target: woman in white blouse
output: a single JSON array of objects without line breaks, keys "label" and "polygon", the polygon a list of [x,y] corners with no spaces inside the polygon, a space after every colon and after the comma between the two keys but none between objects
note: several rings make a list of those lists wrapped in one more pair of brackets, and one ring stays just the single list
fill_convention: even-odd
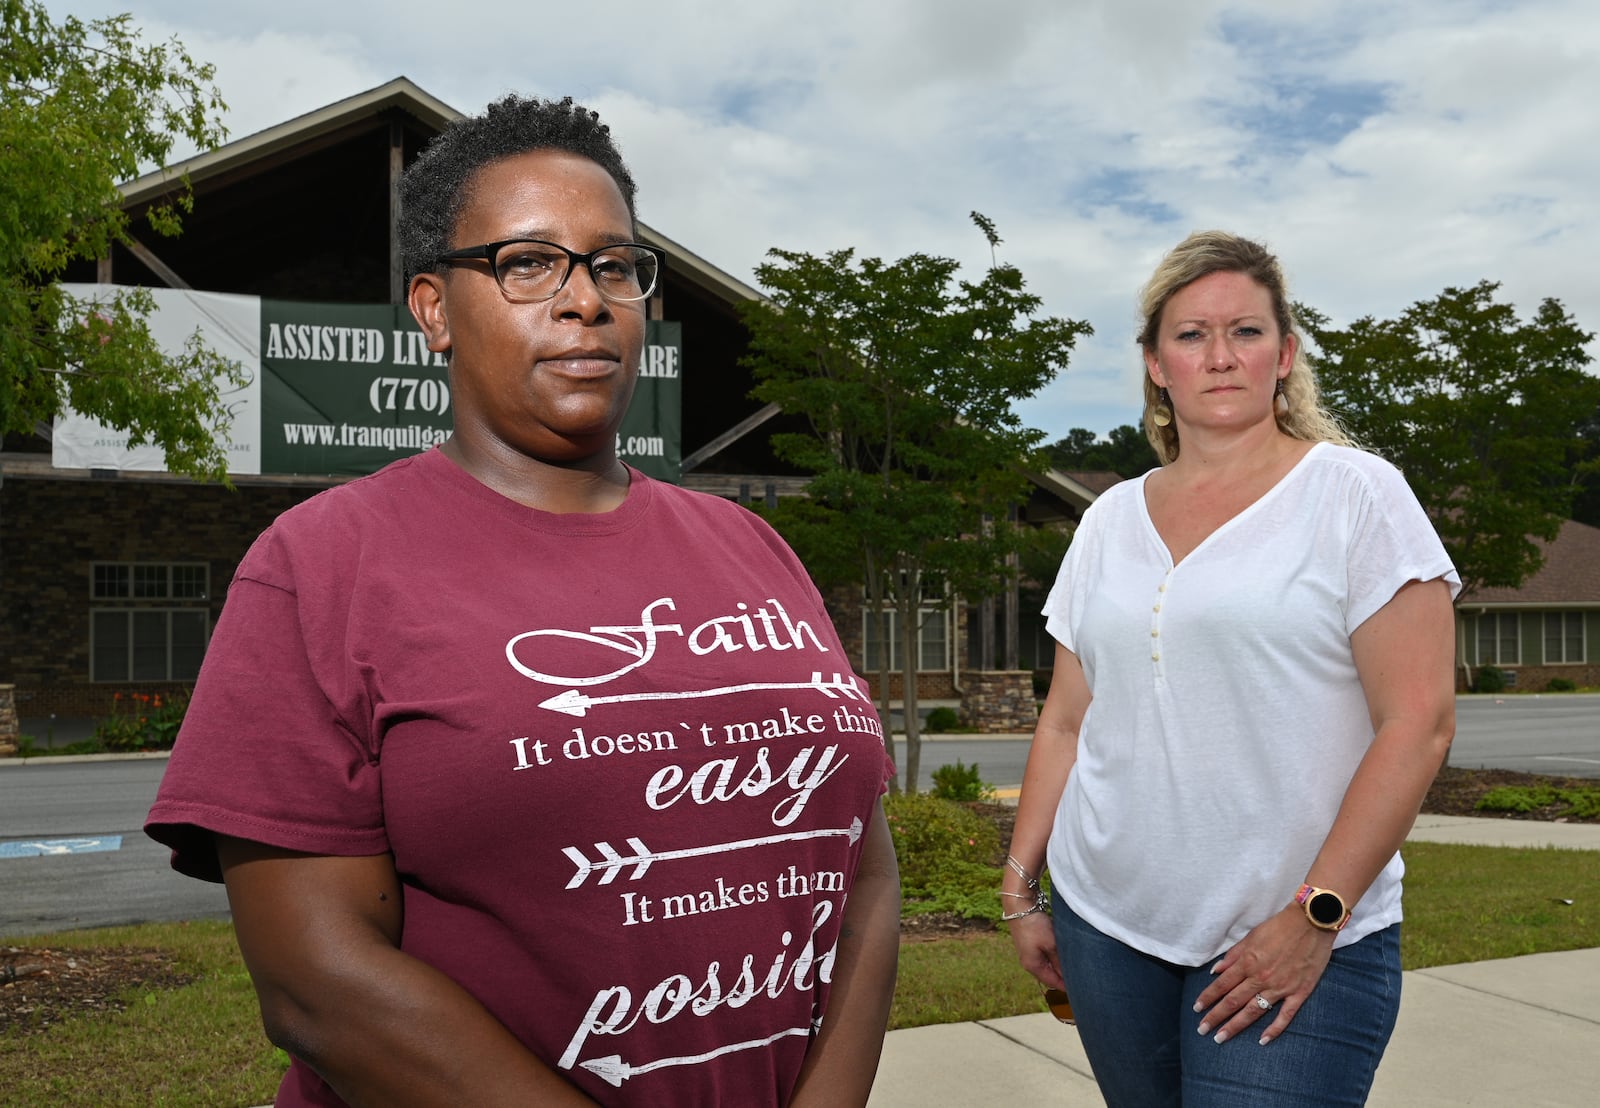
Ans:
[{"label": "woman in white blouse", "polygon": [[[1460,581],[1420,505],[1392,465],[1356,449],[1322,409],[1276,259],[1256,243],[1223,232],[1193,234],[1166,257],[1144,291],[1145,426],[1163,466],[1110,489],[1086,513],[1044,609],[1057,644],[1053,679],[1030,752],[1003,892],[1020,961],[1044,986],[1069,990],[1084,1046],[1109,1105],[1362,1104],[1394,1024],[1399,1002],[1400,859],[1398,852],[1454,734],[1452,598]],[[1048,867],[1054,895],[1040,894],[1037,878]]]}]

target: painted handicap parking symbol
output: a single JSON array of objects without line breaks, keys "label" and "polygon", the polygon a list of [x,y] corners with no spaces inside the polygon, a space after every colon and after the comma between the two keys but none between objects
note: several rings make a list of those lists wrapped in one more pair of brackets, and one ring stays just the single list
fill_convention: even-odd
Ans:
[{"label": "painted handicap parking symbol", "polygon": [[115,851],[120,850],[123,837],[117,834],[93,838],[74,838],[43,840],[28,840],[0,842],[0,859],[49,855],[60,855]]}]

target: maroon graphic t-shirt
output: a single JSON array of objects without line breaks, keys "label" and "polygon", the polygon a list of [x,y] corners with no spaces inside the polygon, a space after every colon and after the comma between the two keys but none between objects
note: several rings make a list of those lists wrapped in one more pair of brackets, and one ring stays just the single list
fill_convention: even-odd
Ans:
[{"label": "maroon graphic t-shirt", "polygon": [[[211,831],[314,854],[393,854],[405,893],[403,949],[456,979],[548,1065],[603,1104],[786,1103],[825,1005],[843,909],[861,853],[860,838],[889,774],[879,720],[802,566],[770,528],[743,508],[634,474],[624,505],[603,515],[542,513],[498,496],[434,450],[313,498],[282,516],[254,545],[236,574],[146,831],[172,848],[179,871],[217,880]],[[340,1104],[337,1097],[298,1061],[284,1082],[279,1104]]]}]

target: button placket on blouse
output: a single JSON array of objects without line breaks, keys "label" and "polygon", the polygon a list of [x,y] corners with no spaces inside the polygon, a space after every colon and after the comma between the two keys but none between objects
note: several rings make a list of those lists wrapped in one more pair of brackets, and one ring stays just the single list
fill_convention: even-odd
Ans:
[{"label": "button placket on blouse", "polygon": [[1152,606],[1152,617],[1150,627],[1151,646],[1150,657],[1155,675],[1159,677],[1161,672],[1161,636],[1163,620],[1163,607],[1173,570],[1169,567],[1157,586]]}]

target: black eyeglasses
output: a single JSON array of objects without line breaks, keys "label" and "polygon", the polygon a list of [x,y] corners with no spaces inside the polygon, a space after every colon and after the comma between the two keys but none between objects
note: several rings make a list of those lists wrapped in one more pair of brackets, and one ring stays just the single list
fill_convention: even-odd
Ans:
[{"label": "black eyeglasses", "polygon": [[655,248],[635,243],[612,244],[587,253],[578,253],[558,244],[540,240],[516,239],[463,248],[440,254],[437,261],[442,264],[476,260],[488,261],[495,280],[508,300],[515,302],[537,302],[554,298],[564,287],[577,264],[586,266],[597,289],[607,300],[625,302],[646,299],[655,289],[665,256]]}]

